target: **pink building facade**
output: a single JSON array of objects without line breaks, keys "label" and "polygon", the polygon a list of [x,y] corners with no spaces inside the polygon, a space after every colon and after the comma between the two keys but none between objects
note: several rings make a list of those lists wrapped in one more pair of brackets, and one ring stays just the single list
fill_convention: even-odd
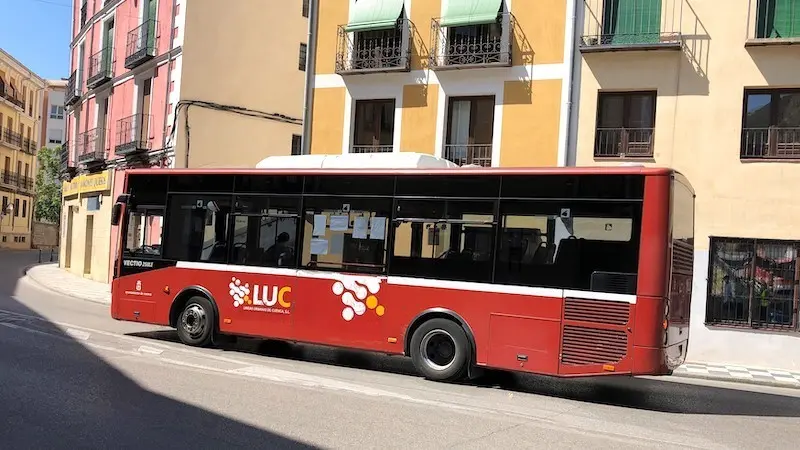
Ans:
[{"label": "pink building facade", "polygon": [[185,0],[73,0],[73,13],[70,75],[65,96],[67,111],[66,147],[62,154],[62,166],[66,166],[67,183],[73,183],[74,189],[66,188],[64,194],[61,263],[64,268],[92,279],[109,282],[113,269],[112,261],[117,252],[116,229],[110,225],[110,211],[115,198],[122,192],[123,170],[136,167],[171,167],[174,153],[169,139],[179,94]]}]

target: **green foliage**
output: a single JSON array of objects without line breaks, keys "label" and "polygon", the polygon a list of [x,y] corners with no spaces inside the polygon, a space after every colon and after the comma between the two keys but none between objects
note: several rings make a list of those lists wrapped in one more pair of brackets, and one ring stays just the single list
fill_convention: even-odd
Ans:
[{"label": "green foliage", "polygon": [[35,220],[58,223],[60,219],[61,207],[61,182],[59,178],[60,164],[60,158],[61,146],[53,149],[44,147],[38,151],[38,167],[36,183]]}]

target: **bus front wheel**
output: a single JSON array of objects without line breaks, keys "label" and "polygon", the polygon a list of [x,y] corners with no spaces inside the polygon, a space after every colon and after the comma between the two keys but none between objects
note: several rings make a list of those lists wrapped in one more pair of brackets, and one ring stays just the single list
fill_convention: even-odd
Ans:
[{"label": "bus front wheel", "polygon": [[204,347],[211,343],[213,335],[215,317],[213,308],[211,303],[207,298],[197,296],[189,299],[186,303],[178,318],[176,326],[179,338],[184,344],[197,347]]},{"label": "bus front wheel", "polygon": [[411,357],[415,367],[425,378],[437,381],[452,381],[462,378],[467,370],[470,359],[470,345],[466,334],[460,325],[450,320],[439,318],[435,318],[424,323],[413,333],[410,349]]}]

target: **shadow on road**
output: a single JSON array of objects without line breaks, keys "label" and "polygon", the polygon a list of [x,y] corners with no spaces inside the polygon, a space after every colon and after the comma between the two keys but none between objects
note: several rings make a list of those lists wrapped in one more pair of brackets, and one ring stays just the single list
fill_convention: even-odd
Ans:
[{"label": "shadow on road", "polygon": [[0,428],[0,440],[2,448],[237,448],[302,449],[315,447],[281,436],[147,390],[110,365],[60,328],[12,298],[24,266],[36,262],[37,252],[3,252],[5,257],[0,266],[0,309],[14,313],[0,312],[0,415],[4,424]]},{"label": "shadow on road", "polygon": [[[487,388],[497,388],[505,390],[620,407],[678,414],[692,414],[775,417],[800,417],[800,400],[796,397],[724,388],[672,382],[646,378],[616,377],[569,379],[492,371],[487,371],[486,375],[467,384]],[[408,358],[389,356],[303,344],[296,344],[240,338],[234,343],[222,343],[216,347],[226,351],[250,353],[271,357],[358,369],[417,376],[416,371]],[[180,343],[175,331],[158,331],[130,334],[135,336],[164,341]]]}]

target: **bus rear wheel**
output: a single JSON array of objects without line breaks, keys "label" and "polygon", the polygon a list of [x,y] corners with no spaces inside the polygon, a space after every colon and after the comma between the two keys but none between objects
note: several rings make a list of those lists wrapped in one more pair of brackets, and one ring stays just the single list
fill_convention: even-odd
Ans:
[{"label": "bus rear wheel", "polygon": [[438,318],[423,323],[413,334],[410,349],[411,357],[415,367],[425,378],[436,381],[454,381],[463,377],[467,370],[470,359],[470,345],[466,334],[461,326],[450,320]]},{"label": "bus rear wheel", "polygon": [[211,302],[205,297],[196,296],[189,299],[186,303],[178,318],[176,326],[179,338],[184,344],[197,347],[201,347],[208,346],[212,340],[214,328],[215,315]]}]

